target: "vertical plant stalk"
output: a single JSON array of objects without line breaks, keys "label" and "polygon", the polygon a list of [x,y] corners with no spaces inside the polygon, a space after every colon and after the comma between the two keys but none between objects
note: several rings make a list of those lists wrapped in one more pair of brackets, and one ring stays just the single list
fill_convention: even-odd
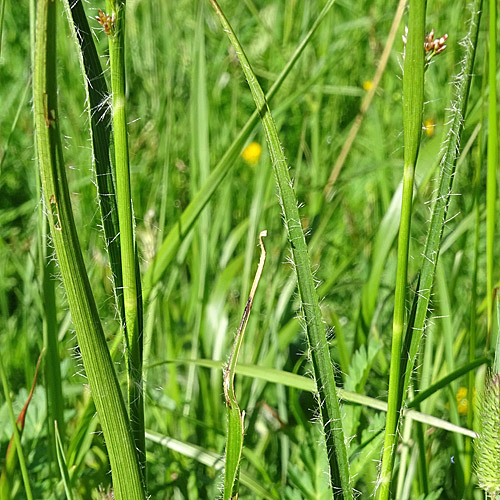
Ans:
[{"label": "vertical plant stalk", "polygon": [[39,0],[37,11],[34,85],[34,101],[37,145],[45,205],[51,228],[52,237],[84,365],[99,418],[105,438],[113,476],[114,497],[118,500],[145,500],[145,494],[138,460],[125,406],[85,269],[73,216],[62,151],[57,106],[56,63],[56,2],[49,0]]},{"label": "vertical plant stalk", "polygon": [[490,0],[489,5],[489,65],[488,78],[489,82],[488,117],[487,182],[487,242],[486,246],[487,268],[487,301],[488,335],[490,335],[492,330],[493,314],[493,278],[494,260],[495,230],[495,220],[497,181],[497,164],[498,146],[497,127],[496,78],[496,18],[496,0]]},{"label": "vertical plant stalk", "polygon": [[347,456],[339,404],[337,396],[332,362],[330,356],[325,326],[322,319],[308,252],[297,204],[285,157],[279,141],[277,130],[261,87],[239,42],[216,0],[209,0],[220,20],[224,30],[235,50],[250,88],[263,125],[278,188],[286,227],[292,250],[292,254],[298,281],[301,303],[305,318],[307,336],[320,404],[330,469],[333,492],[340,498],[352,499],[352,493]]},{"label": "vertical plant stalk", "polygon": [[395,447],[397,435],[397,427],[401,408],[400,401],[399,386],[405,316],[408,264],[414,173],[421,138],[423,106],[425,18],[426,0],[410,0],[410,10],[407,42],[405,50],[403,81],[403,116],[404,138],[404,165],[401,216],[398,243],[398,255],[393,324],[393,331],[389,383],[388,408],[381,468],[379,482],[378,498],[382,500],[388,499],[395,456]]},{"label": "vertical plant stalk", "polygon": [[408,334],[411,339],[402,397],[404,401],[416,359],[417,353],[424,330],[442,238],[442,234],[446,221],[448,206],[452,191],[455,168],[460,151],[460,139],[462,134],[476,51],[482,5],[482,0],[474,0],[470,7],[471,15],[469,19],[469,31],[460,44],[465,50],[460,72],[456,78],[456,95],[451,107],[450,126],[444,146],[444,153],[441,163],[441,168],[436,196],[432,207],[430,223],[424,249],[418,291],[416,295],[417,304],[414,322],[408,328]]},{"label": "vertical plant stalk", "polygon": [[[49,257],[53,250],[49,247],[48,234],[50,230],[48,220],[42,205],[38,203],[38,232],[37,237],[39,276],[42,292],[42,312],[41,310],[44,347],[46,351],[44,366],[45,380],[47,387],[47,427],[51,442],[51,450],[53,461],[56,461],[56,442],[53,423],[56,419],[60,426],[60,437],[63,442],[65,438],[64,401],[62,388],[58,336],[58,330],[56,309],[55,280],[55,261]],[[36,0],[30,0],[30,32],[31,62],[33,72],[35,64],[35,32]],[[35,141],[35,164],[37,184],[37,192],[41,193],[41,181],[39,173],[38,158]]]},{"label": "vertical plant stalk", "polygon": [[137,264],[131,191],[126,113],[125,86],[125,17],[126,5],[124,0],[106,0],[108,15],[103,17],[108,24],[102,23],[103,15],[101,13],[101,21],[108,36],[111,79],[113,124],[116,180],[116,191],[120,237],[125,320],[124,327],[127,354],[128,392],[129,415],[133,434],[144,476],[146,463],[145,446],[144,411],[142,367],[143,346],[142,329],[142,301]]},{"label": "vertical plant stalk", "polygon": [[227,366],[224,370],[223,386],[227,411],[228,424],[225,463],[225,472],[223,500],[228,500],[238,497],[238,478],[244,435],[244,420],[245,412],[241,411],[236,398],[234,387],[234,380],[239,353],[243,343],[243,339],[250,315],[255,295],[263,270],[266,257],[266,253],[263,241],[263,237],[267,236],[267,231],[262,231],[259,236],[259,242],[261,249],[261,254],[258,266],[251,289],[234,342],[232,352]]},{"label": "vertical plant stalk", "polygon": [[108,104],[109,98],[109,92],[87,17],[81,0],[65,0],[64,4],[69,26],[74,38],[84,82],[87,97],[91,138],[97,190],[106,247],[108,252],[115,296],[116,304],[120,321],[124,321],[123,286],[121,263],[119,226],[114,182],[110,159],[111,110]]}]

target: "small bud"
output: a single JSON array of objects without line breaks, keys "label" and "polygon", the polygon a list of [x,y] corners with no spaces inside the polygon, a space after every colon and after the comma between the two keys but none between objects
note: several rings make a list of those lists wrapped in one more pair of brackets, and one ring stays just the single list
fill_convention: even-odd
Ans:
[{"label": "small bud", "polygon": [[446,47],[446,41],[448,37],[448,34],[446,34],[441,37],[437,39],[434,39],[434,31],[433,29],[426,35],[424,43],[425,52],[427,56],[427,64],[433,56],[438,54],[444,51]]},{"label": "small bud", "polygon": [[99,11],[99,16],[96,16],[96,19],[101,25],[104,29],[105,33],[109,36],[113,34],[114,30],[115,22],[115,18],[114,14],[110,15],[109,14],[105,14],[100,8]]},{"label": "small bud", "polygon": [[424,44],[425,52],[428,53],[433,50],[434,42],[434,30],[432,29],[428,35],[426,35],[424,42]]},{"label": "small bud", "polygon": [[408,28],[408,26],[405,26],[405,32],[403,36],[402,34],[402,39],[405,46],[407,44]]}]

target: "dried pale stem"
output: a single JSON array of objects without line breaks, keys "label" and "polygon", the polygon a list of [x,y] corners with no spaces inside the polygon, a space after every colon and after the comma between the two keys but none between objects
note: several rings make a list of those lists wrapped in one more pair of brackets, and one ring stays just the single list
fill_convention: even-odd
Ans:
[{"label": "dried pale stem", "polygon": [[323,192],[325,198],[330,199],[333,194],[333,188],[352,146],[361,127],[363,120],[377,90],[388,61],[394,42],[399,25],[401,21],[407,0],[400,0],[387,39],[387,41],[382,54],[370,88],[363,100],[359,112],[355,118],[353,124],[343,145],[340,153],[336,161]]}]

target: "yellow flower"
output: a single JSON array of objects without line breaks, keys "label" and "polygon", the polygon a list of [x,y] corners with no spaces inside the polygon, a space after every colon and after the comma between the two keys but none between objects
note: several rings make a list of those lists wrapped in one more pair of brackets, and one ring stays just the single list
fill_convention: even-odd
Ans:
[{"label": "yellow flower", "polygon": [[369,80],[363,82],[362,86],[365,91],[369,91],[371,90],[373,86],[373,82]]},{"label": "yellow flower", "polygon": [[435,123],[433,119],[429,119],[424,121],[424,129],[428,137],[432,137],[434,135],[434,131]]},{"label": "yellow flower", "polygon": [[260,144],[256,142],[252,142],[242,151],[241,155],[245,162],[249,164],[253,165],[257,164],[260,159],[262,152],[262,148]]},{"label": "yellow flower", "polygon": [[456,398],[458,406],[458,410],[459,414],[463,415],[467,414],[468,410],[467,388],[463,387],[460,387],[456,395]]}]

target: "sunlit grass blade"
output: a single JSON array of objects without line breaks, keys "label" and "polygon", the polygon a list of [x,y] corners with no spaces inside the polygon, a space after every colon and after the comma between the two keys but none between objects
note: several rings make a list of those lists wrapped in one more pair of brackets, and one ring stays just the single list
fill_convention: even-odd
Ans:
[{"label": "sunlit grass blade", "polygon": [[302,309],[305,317],[307,336],[319,398],[330,468],[332,488],[344,498],[348,499],[352,498],[352,489],[350,481],[348,460],[343,430],[340,424],[341,416],[325,327],[322,319],[308,252],[297,204],[285,157],[278,136],[277,130],[262,89],[238,40],[226,18],[215,0],[210,0],[232,45],[235,50],[249,85],[264,128],[281,201],[285,223],[292,251],[301,300]]},{"label": "sunlit grass blade", "polygon": [[[236,374],[266,381],[275,384],[281,384],[296,389],[314,393],[316,389],[314,381],[307,377],[284,371],[271,368],[239,363],[236,367]],[[405,415],[410,415],[412,419],[439,428],[452,432],[460,433],[465,436],[474,437],[476,435],[472,430],[458,426],[446,421],[418,411],[409,408],[403,411]],[[339,388],[337,388],[338,395],[340,399],[346,402],[385,412],[387,412],[387,403],[379,399],[374,398],[361,394]],[[197,360],[176,360],[159,362],[149,367],[159,366],[166,363],[183,364],[189,364],[193,363],[198,366],[216,370],[220,370],[223,366],[222,362],[205,359]],[[463,374],[463,369],[455,372],[454,377],[457,378]],[[442,383],[437,383],[434,389],[437,390]],[[431,393],[426,393],[426,398],[432,395]],[[445,382],[449,384],[450,380],[448,377]],[[472,369],[469,364],[467,369]],[[409,407],[414,406],[409,403]]]},{"label": "sunlit grass blade", "polygon": [[488,319],[488,330],[490,334],[493,324],[493,280],[495,264],[494,259],[495,237],[496,204],[497,194],[497,169],[498,147],[497,124],[497,94],[496,90],[497,82],[497,62],[496,58],[497,48],[497,4],[496,0],[489,0],[489,47],[488,70],[489,93],[488,98],[488,132],[487,155],[487,185],[486,189],[487,193],[486,201],[487,205],[487,230],[486,239],[487,275],[487,285],[486,292],[488,307],[487,315]]},{"label": "sunlit grass blade", "polygon": [[58,463],[64,487],[67,500],[73,500],[74,498],[70,482],[69,474],[65,456],[61,440],[58,429],[57,421],[54,422],[55,430],[56,447],[57,457]]},{"label": "sunlit grass blade", "polygon": [[113,476],[114,497],[120,500],[143,500],[145,496],[141,473],[124,403],[85,268],[73,216],[62,150],[57,103],[56,68],[56,3],[48,0],[39,0],[37,8],[34,89],[34,101],[37,144],[45,205],[49,219],[53,241],[85,369],[105,439]]},{"label": "sunlit grass blade", "polygon": [[105,32],[108,36],[112,99],[112,110],[116,183],[116,193],[120,242],[125,320],[124,325],[128,382],[128,403],[131,426],[144,478],[146,478],[146,456],[144,430],[144,405],[142,365],[143,359],[143,339],[142,296],[140,292],[140,278],[137,261],[135,235],[135,224],[132,203],[125,88],[125,35],[126,5],[124,0],[106,0],[107,13],[100,15]]}]

